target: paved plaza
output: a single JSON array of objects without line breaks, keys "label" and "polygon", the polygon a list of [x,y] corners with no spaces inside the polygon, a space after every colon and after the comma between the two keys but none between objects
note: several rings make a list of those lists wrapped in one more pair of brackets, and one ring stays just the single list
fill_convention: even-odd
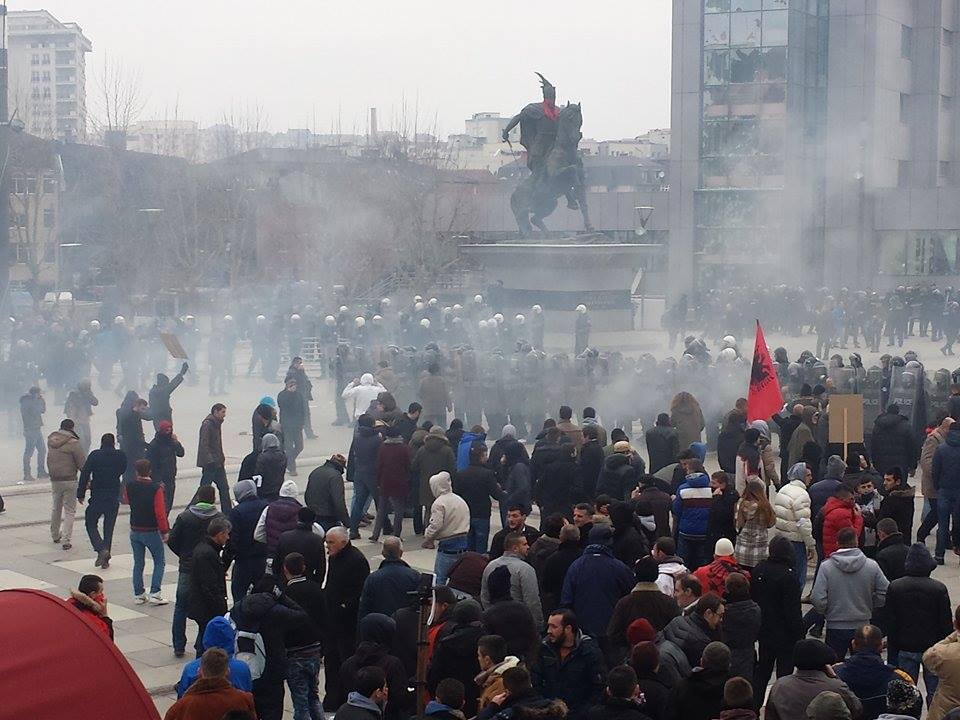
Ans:
[{"label": "paved plaza", "polygon": [[[116,643],[155,699],[162,714],[176,698],[171,691],[189,657],[179,660],[173,656],[170,632],[176,576],[176,557],[168,551],[163,595],[172,601],[167,606],[134,605],[130,574],[132,563],[127,536],[129,521],[125,506],[118,519],[110,569],[103,571],[93,565],[94,556],[83,528],[83,506],[78,506],[71,551],[66,551],[51,542],[49,529],[50,485],[45,481],[19,485],[22,446],[16,437],[0,437],[0,489],[8,509],[0,517],[0,588],[37,588],[66,598],[70,588],[76,588],[81,574],[96,573],[104,577],[110,615],[115,621]],[[251,412],[263,394],[275,395],[281,387],[238,375],[228,396],[209,397],[204,376],[196,386],[184,384],[173,396],[175,430],[186,449],[186,457],[181,461],[173,517],[183,508],[196,489],[199,473],[195,465],[198,426],[213,402],[222,401],[229,407],[223,435],[229,476],[233,482],[241,458],[249,451]],[[307,440],[297,481],[302,493],[310,470],[335,451],[347,454],[351,430],[329,425],[334,416],[331,383],[316,379],[312,409],[317,440]],[[114,412],[120,400],[113,392],[94,388],[101,401],[93,420],[94,437],[115,429]],[[620,347],[631,352],[651,351],[659,357],[666,355],[662,333],[645,332],[626,334]],[[417,569],[432,571],[434,552],[420,549],[420,539],[412,535],[412,527],[407,525],[405,561]],[[960,600],[960,560],[949,554],[946,566],[938,568],[933,576],[947,583],[954,601]],[[815,337],[785,338],[774,336],[767,338],[772,347],[784,344],[792,357],[815,344]],[[924,338],[913,345],[931,369],[947,365],[934,345]],[[44,433],[52,431],[59,423],[62,406],[49,398]],[[367,530],[357,545],[377,568],[378,545],[369,542]],[[613,347],[617,337],[602,334],[594,341],[601,347]],[[865,365],[873,364],[878,356],[863,353]],[[498,513],[493,512],[493,532],[500,527]],[[744,341],[747,356],[752,351],[752,337]],[[716,469],[716,458],[708,457],[708,470]],[[188,648],[195,626],[188,622]],[[153,428],[144,424],[148,440]],[[147,577],[152,564],[147,560]],[[917,516],[922,505],[917,501]]]}]

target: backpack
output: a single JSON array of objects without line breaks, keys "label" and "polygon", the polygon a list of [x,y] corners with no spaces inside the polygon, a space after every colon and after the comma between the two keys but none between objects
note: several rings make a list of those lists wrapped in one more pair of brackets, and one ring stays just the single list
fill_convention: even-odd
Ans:
[{"label": "backpack", "polygon": [[252,680],[256,680],[261,677],[264,671],[266,662],[264,641],[261,635],[256,629],[242,630],[237,627],[235,622],[228,612],[227,617],[236,631],[236,650],[234,657],[248,665]]}]

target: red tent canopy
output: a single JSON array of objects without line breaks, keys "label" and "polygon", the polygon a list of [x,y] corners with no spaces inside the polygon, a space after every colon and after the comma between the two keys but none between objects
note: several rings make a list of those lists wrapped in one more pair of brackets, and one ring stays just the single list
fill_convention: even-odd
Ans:
[{"label": "red tent canopy", "polygon": [[64,717],[107,718],[130,720],[159,720],[159,715],[151,698],[122,654],[109,639],[78,611],[61,599],[42,591],[22,589],[0,591],[0,694],[3,717],[47,719]]}]

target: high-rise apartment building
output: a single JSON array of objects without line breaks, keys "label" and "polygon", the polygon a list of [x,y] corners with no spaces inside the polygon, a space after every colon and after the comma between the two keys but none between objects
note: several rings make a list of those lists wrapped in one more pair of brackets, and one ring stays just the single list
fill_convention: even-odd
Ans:
[{"label": "high-rise apartment building", "polygon": [[25,124],[27,132],[38,136],[69,141],[80,141],[86,137],[86,87],[85,54],[92,51],[92,44],[78,24],[59,20],[46,10],[10,11],[7,17],[7,40],[9,51],[9,100],[11,116],[15,113]]}]

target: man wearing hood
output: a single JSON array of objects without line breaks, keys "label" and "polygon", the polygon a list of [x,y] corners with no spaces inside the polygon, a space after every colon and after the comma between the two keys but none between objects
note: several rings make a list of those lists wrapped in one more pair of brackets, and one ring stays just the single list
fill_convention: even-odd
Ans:
[{"label": "man wearing hood", "polygon": [[581,415],[581,430],[587,427],[591,427],[596,429],[598,442],[601,448],[607,444],[607,430],[598,422],[596,410],[592,407],[583,407]]},{"label": "man wearing hood", "polygon": [[900,467],[912,475],[916,468],[918,459],[918,451],[915,436],[909,420],[906,416],[900,414],[899,404],[893,403],[887,406],[886,412],[876,418],[871,438],[871,448],[874,467],[883,475],[893,467]]},{"label": "man wearing hood", "polygon": [[[215,617],[207,625],[202,636],[202,651],[215,647],[222,649],[228,655],[228,673],[227,678],[232,686],[237,689],[248,692],[252,692],[252,679],[248,664],[234,657],[236,650],[236,632],[231,624],[230,620],[224,617]],[[183,668],[181,676],[175,687],[179,699],[199,676],[201,660],[198,658],[186,664]]]},{"label": "man wearing hood", "polygon": [[286,480],[281,487],[278,498],[270,502],[262,512],[253,533],[254,540],[266,544],[267,554],[268,559],[274,557],[278,546],[280,537],[283,533],[296,527],[298,519],[298,515],[302,505],[299,499],[299,490],[294,480]]},{"label": "man wearing hood", "polygon": [[360,416],[366,413],[372,402],[375,402],[379,394],[386,391],[384,387],[375,381],[374,376],[370,373],[363,373],[359,379],[356,378],[342,390],[341,396],[346,403],[349,416],[353,420],[359,420]]},{"label": "man wearing hood", "polygon": [[282,438],[281,426],[277,419],[276,401],[271,396],[264,396],[254,411],[252,418],[252,448],[255,453],[259,453],[263,436],[268,433],[272,433],[278,437]]},{"label": "man wearing hood", "polygon": [[99,404],[98,398],[93,394],[90,380],[85,379],[80,381],[77,387],[69,392],[64,408],[64,416],[75,421],[75,428],[81,442],[81,446],[85,453],[89,452],[92,440],[91,427],[92,408]]},{"label": "man wearing hood", "polygon": [[631,570],[613,555],[613,535],[609,526],[597,525],[590,531],[589,543],[580,557],[572,563],[566,574],[561,595],[561,607],[573,608],[583,630],[596,640],[608,659],[612,656],[610,645],[611,639],[607,634],[615,608],[619,600],[628,594],[634,586],[634,579]]},{"label": "man wearing hood", "polygon": [[844,485],[842,481],[846,468],[846,464],[840,456],[833,455],[828,458],[824,478],[817,482],[812,483],[809,487],[808,492],[810,500],[810,510],[811,518],[815,521],[830,498],[834,496]]},{"label": "man wearing hood", "polygon": [[884,605],[887,589],[889,584],[876,562],[866,557],[857,546],[858,531],[851,527],[845,527],[837,533],[838,548],[822,563],[811,593],[811,599],[814,609],[825,616],[826,630],[826,643],[841,660],[845,656],[857,629],[868,624],[875,611]]},{"label": "man wearing hood", "polygon": [[[186,641],[186,623],[190,602],[191,571],[193,566],[193,555],[196,548],[206,535],[207,529],[213,519],[225,517],[215,507],[215,490],[211,485],[198,489],[195,501],[177,517],[170,531],[167,543],[171,551],[178,556],[178,577],[176,595],[172,624],[172,637],[174,652],[177,657],[182,657],[185,651]],[[195,647],[198,658],[203,651],[201,630],[196,639]]]},{"label": "man wearing hood", "polygon": [[684,482],[678,487],[673,504],[678,543],[678,553],[684,560],[688,568],[693,570],[704,564],[706,553],[706,539],[713,495],[709,479],[703,471],[702,462],[689,461],[691,470],[687,475]]},{"label": "man wearing hood", "polygon": [[408,679],[402,662],[391,653],[396,634],[396,623],[392,618],[375,613],[367,616],[360,621],[358,630],[359,642],[355,653],[342,664],[339,669],[340,682],[345,692],[352,694],[360,690],[359,673],[363,668],[376,667],[382,670],[385,676],[388,692],[383,716],[384,720],[406,720],[415,709],[415,697],[408,689]]},{"label": "man wearing hood", "polygon": [[255,463],[255,474],[260,476],[258,495],[269,502],[276,500],[279,496],[279,492],[284,482],[288,464],[287,458],[280,446],[280,439],[271,433],[267,433],[263,437],[260,452]]},{"label": "man wearing hood", "polygon": [[[792,406],[790,414],[786,416],[782,415],[783,411],[772,416],[774,423],[778,426],[780,455],[780,475],[785,477],[788,471],[791,466],[789,454],[789,448],[793,433],[802,422],[802,415],[804,406],[801,404],[796,404]],[[785,403],[784,410],[788,407]]]},{"label": "man wearing hood", "polygon": [[267,550],[265,544],[255,541],[253,537],[256,526],[268,503],[257,495],[257,489],[253,480],[245,479],[238,482],[233,489],[237,504],[231,509],[229,517],[232,527],[230,542],[230,551],[234,558],[231,580],[231,593],[235,603],[240,603],[252,585],[256,584],[265,573]]},{"label": "man wearing hood", "polygon": [[383,712],[389,694],[386,675],[379,666],[368,666],[360,669],[356,674],[356,690],[351,692],[346,701],[336,711],[334,720],[382,720]]},{"label": "man wearing hood", "polygon": [[254,590],[232,608],[230,614],[239,631],[259,633],[263,640],[265,661],[262,675],[252,682],[258,720],[281,720],[283,714],[284,696],[284,682],[287,672],[286,639],[289,633],[309,622],[309,615],[285,593],[274,576],[266,575],[254,586]]},{"label": "man wearing hood", "polygon": [[349,526],[351,539],[360,539],[359,528],[369,498],[376,500],[377,491],[376,472],[376,463],[382,439],[374,427],[374,422],[371,416],[365,413],[357,417],[357,428],[349,450],[346,468],[346,480],[353,483],[354,487]]},{"label": "man wearing hood", "polygon": [[155,431],[159,433],[159,422],[164,421],[172,423],[172,409],[170,401],[171,395],[181,384],[189,368],[188,364],[184,361],[179,372],[172,380],[162,373],[156,375],[156,383],[150,388],[148,396]]},{"label": "man wearing hood", "polygon": [[468,534],[470,527],[470,510],[465,500],[453,492],[450,473],[443,471],[430,478],[430,487],[435,499],[431,507],[429,524],[424,531],[424,549],[437,549],[434,569],[436,586],[445,584],[450,569],[468,549]]},{"label": "man wearing hood", "polygon": [[147,446],[146,457],[150,462],[153,470],[154,478],[163,484],[164,488],[166,504],[168,515],[171,510],[175,495],[177,468],[177,458],[185,456],[185,450],[174,433],[171,422],[167,420],[162,420],[157,424],[158,428],[155,436]]},{"label": "man wearing hood", "polygon": [[[127,464],[125,454],[115,448],[115,437],[107,432],[101,439],[101,447],[88,456],[81,471],[76,495],[78,503],[83,504],[87,487],[89,482],[91,498],[84,517],[86,529],[92,546],[97,553],[96,567],[109,568],[113,534],[118,513],[121,480]],[[103,536],[99,534],[97,525],[100,517],[104,519]]]},{"label": "man wearing hood", "polygon": [[302,452],[304,444],[304,430],[307,419],[308,407],[305,395],[299,391],[296,378],[288,375],[284,389],[278,393],[277,402],[281,426],[283,430],[283,440],[285,452],[286,467],[292,476],[296,476],[296,458]]},{"label": "man wearing hood", "polygon": [[310,473],[304,496],[304,503],[316,513],[318,523],[326,530],[338,525],[349,526],[349,516],[345,502],[345,489],[343,477],[347,462],[343,454],[336,453]]},{"label": "man wearing hood", "polygon": [[[952,520],[960,502],[960,426],[955,423],[950,429],[944,443],[937,448],[933,456],[931,469],[933,485],[938,494],[937,505],[938,516],[937,537],[935,556],[938,563],[942,565]],[[958,530],[954,528],[955,535]]]},{"label": "man wearing hood", "polygon": [[[806,639],[796,642],[793,653],[795,669],[793,674],[778,678],[771,688],[765,707],[765,720],[807,720],[820,715],[808,713],[812,703],[819,703],[824,696],[836,694],[840,697],[853,718],[861,718],[863,710],[861,702],[845,683],[836,677],[831,665],[837,660],[832,650],[820,640]],[[834,712],[831,717],[841,717]]]},{"label": "man wearing hood", "polygon": [[65,418],[60,425],[60,429],[50,434],[47,439],[47,466],[50,476],[52,496],[52,508],[50,529],[52,538],[55,543],[61,543],[64,550],[69,550],[72,546],[71,540],[77,500],[77,475],[83,467],[86,458],[78,437],[74,430],[74,421]]},{"label": "man wearing hood", "polygon": [[951,603],[947,587],[941,582],[930,577],[937,564],[925,546],[916,542],[909,548],[904,567],[905,575],[891,582],[888,588],[883,616],[888,642],[888,656],[890,663],[910,674],[917,684],[920,678],[922,668],[929,706],[936,691],[938,680],[931,670],[923,666],[922,657],[927,650],[951,634],[953,616]]},{"label": "man wearing hood", "polygon": [[134,468],[136,461],[145,457],[146,445],[143,428],[143,420],[152,420],[152,413],[146,400],[139,397],[135,390],[128,391],[116,413],[117,423],[117,440],[121,449],[127,455],[128,465],[125,475],[125,481],[129,482],[135,479],[135,472]]}]

